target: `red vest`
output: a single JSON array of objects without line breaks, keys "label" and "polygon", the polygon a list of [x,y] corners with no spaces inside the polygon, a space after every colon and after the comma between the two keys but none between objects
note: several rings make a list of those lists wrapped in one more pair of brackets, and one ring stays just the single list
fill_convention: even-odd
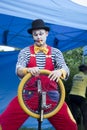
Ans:
[{"label": "red vest", "polygon": [[[50,70],[54,70],[54,66],[52,62],[51,53],[51,47],[49,46],[47,46],[48,50],[49,50],[46,56],[46,60],[44,69]],[[34,50],[34,46],[30,46],[30,52],[31,54],[29,62],[27,66],[28,67],[37,67],[36,60],[36,58]]]},{"label": "red vest", "polygon": [[[42,83],[42,87],[44,91],[50,90],[50,91],[54,90],[52,91],[57,90],[57,87],[56,82],[50,80],[48,77],[43,75],[44,76],[40,76],[41,81]],[[52,62],[51,53],[51,48],[52,47],[48,46],[47,47],[49,50],[46,56],[46,61],[44,69],[50,70],[50,71],[54,70],[54,66]],[[36,58],[34,50],[34,46],[30,46],[30,48],[31,56],[28,64],[27,67],[37,67],[36,60]],[[38,77],[37,76],[35,77],[32,79],[31,78],[31,83],[29,84],[35,83],[35,79],[36,81]]]}]

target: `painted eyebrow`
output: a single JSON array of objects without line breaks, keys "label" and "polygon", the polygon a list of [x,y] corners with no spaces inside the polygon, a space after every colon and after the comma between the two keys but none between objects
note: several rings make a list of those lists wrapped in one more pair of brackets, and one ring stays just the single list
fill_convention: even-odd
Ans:
[{"label": "painted eyebrow", "polygon": [[37,32],[39,33],[34,32],[32,33],[33,35],[44,34],[46,32]]}]

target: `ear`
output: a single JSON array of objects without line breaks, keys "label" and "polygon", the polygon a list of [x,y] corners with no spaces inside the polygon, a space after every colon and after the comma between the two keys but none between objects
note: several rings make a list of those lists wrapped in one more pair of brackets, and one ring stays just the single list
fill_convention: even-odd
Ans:
[{"label": "ear", "polygon": [[46,31],[46,36],[48,36],[48,31]]}]

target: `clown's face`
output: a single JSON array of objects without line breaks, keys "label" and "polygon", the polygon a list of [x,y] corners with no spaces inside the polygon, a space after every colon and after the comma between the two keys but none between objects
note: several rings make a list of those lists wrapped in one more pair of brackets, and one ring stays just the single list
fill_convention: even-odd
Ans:
[{"label": "clown's face", "polygon": [[39,46],[44,46],[46,44],[46,40],[48,35],[48,31],[47,31],[43,29],[36,29],[38,30],[33,30],[32,33],[32,35],[36,45]]}]

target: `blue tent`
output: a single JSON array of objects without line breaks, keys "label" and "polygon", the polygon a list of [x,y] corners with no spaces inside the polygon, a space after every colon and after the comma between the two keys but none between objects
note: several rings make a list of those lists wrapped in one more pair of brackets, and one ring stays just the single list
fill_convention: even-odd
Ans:
[{"label": "blue tent", "polygon": [[65,51],[71,49],[73,49],[77,47],[86,45],[87,41],[87,7],[85,6],[78,5],[69,0],[66,0],[66,2],[63,0],[45,0],[42,2],[39,0],[36,1],[32,0],[19,0],[21,1],[15,0],[9,1],[5,0],[1,0],[0,3],[0,44],[3,44],[15,47],[22,48],[28,45],[33,43],[32,38],[32,36],[27,33],[27,29],[30,28],[32,20],[39,18],[44,20],[50,28],[51,29],[50,34],[48,38],[48,44],[59,48],[60,50]]},{"label": "blue tent", "polygon": [[[27,29],[30,28],[32,20],[39,18],[44,20],[51,30],[48,37],[47,42],[50,45],[59,48],[62,52],[79,47],[83,47],[83,46],[87,45],[87,7],[75,4],[69,0],[58,0],[45,0],[41,2],[41,0],[36,0],[38,1],[32,0],[11,0],[0,0],[0,45],[12,46],[13,47],[20,48],[20,49],[25,47],[26,46],[33,44],[32,36],[31,35],[27,33]],[[11,51],[9,52],[0,52],[0,103],[0,113],[2,113],[6,107],[7,105],[16,94],[17,96],[17,89],[20,81],[16,75],[15,72],[15,67],[19,51]],[[48,122],[45,122],[44,126],[42,127],[48,127]],[[25,125],[29,126],[29,121],[24,124]],[[37,121],[36,123],[32,124],[32,126],[36,125]]]}]

